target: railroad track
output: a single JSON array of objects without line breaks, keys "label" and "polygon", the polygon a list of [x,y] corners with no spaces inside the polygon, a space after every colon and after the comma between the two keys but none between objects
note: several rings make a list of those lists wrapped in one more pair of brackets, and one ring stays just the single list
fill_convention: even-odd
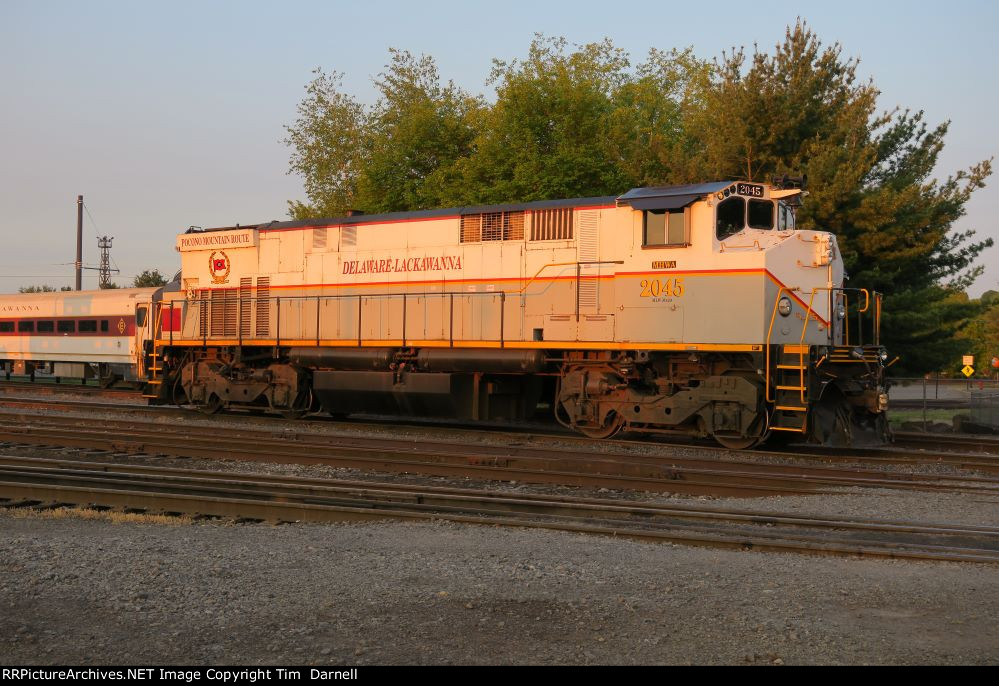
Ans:
[{"label": "railroad track", "polygon": [[659,440],[647,437],[595,441],[566,431],[558,426],[532,425],[491,425],[459,426],[451,422],[412,419],[357,417],[344,420],[318,416],[307,422],[291,422],[267,415],[242,412],[224,413],[208,418],[192,410],[173,407],[122,404],[83,400],[0,397],[0,407],[65,411],[113,412],[119,415],[179,417],[186,423],[225,422],[241,428],[248,424],[273,426],[275,431],[290,432],[298,435],[309,431],[309,427],[334,425],[355,430],[416,429],[454,440],[470,440],[480,436],[494,438],[500,433],[509,435],[511,441],[522,441],[537,445],[554,444],[577,446],[581,452],[616,450],[647,449],[651,446],[664,448],[693,447],[702,453],[718,455],[721,459],[733,455],[749,458],[771,459],[775,456],[814,464],[818,460],[832,464],[879,465],[947,465],[960,469],[999,474],[999,437],[962,435],[925,434],[916,432],[899,432],[894,447],[834,449],[803,445],[780,448],[732,452],[708,441]]},{"label": "railroad track", "polygon": [[821,465],[761,462],[729,454],[725,459],[617,452],[602,443],[600,452],[583,452],[570,447],[517,445],[469,445],[468,441],[421,440],[292,432],[255,428],[234,422],[233,432],[208,424],[102,419],[96,426],[91,418],[62,415],[36,416],[29,411],[0,411],[0,440],[12,445],[56,446],[123,454],[139,454],[267,462],[315,464],[369,471],[494,480],[729,497],[742,497],[830,492],[833,488],[853,487],[969,493],[999,497],[999,478],[970,475],[918,474]]},{"label": "railroad track", "polygon": [[48,459],[0,457],[0,503],[9,507],[31,506],[46,508],[70,505],[273,521],[365,521],[387,519],[406,521],[444,520],[458,523],[548,529],[645,541],[743,550],[999,564],[999,528],[873,520],[860,518],[792,516],[757,511],[674,504],[630,503],[598,499],[516,494],[493,491],[240,474]]},{"label": "railroad track", "polygon": [[[795,445],[790,448],[738,452],[745,455],[771,455],[778,453],[789,457],[818,456],[841,462],[856,456],[867,458],[874,456],[899,457],[899,463],[932,462],[948,462],[952,454],[959,451],[999,456],[999,436],[910,432],[896,432],[894,448],[854,448],[832,449]],[[498,431],[525,435],[531,438],[550,436],[564,442],[572,442],[579,445],[648,445],[654,442],[668,446],[692,446],[702,450],[721,452],[732,452],[709,440],[692,441],[677,437],[663,437],[647,436],[596,441],[571,432],[555,424],[539,424],[479,423],[458,426],[455,421],[399,417],[377,418],[359,416],[347,419],[336,419],[323,415],[313,415],[309,420],[347,425],[358,428],[400,426],[463,434],[494,434]],[[10,384],[7,390],[0,382],[0,406],[63,410],[102,410],[142,415],[154,414],[180,416],[195,421],[207,419],[202,415],[190,409],[142,403],[130,404],[100,402],[106,391],[89,386],[95,399],[20,397],[7,394],[26,387],[23,383]],[[294,425],[269,413],[254,414],[241,410],[214,415],[213,420],[253,418],[257,420],[278,422],[283,425]],[[119,397],[134,400],[142,399],[133,391],[111,389],[107,398]],[[920,450],[920,454],[907,458],[898,454],[900,448]],[[71,396],[75,387],[51,387]],[[50,388],[40,395],[46,396]]]}]

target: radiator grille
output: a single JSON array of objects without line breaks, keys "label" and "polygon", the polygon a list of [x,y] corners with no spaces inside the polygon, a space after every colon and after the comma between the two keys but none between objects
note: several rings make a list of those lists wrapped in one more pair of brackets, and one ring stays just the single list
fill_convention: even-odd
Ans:
[{"label": "radiator grille", "polygon": [[252,301],[252,278],[246,277],[240,279],[239,294],[239,328],[240,336],[246,338],[250,337],[251,333]]},{"label": "radiator grille", "polygon": [[237,297],[235,291],[227,289],[217,289],[211,291],[210,315],[210,336],[233,337],[237,335]]},{"label": "radiator grille", "polygon": [[269,297],[269,277],[258,277],[256,291],[256,317],[255,328],[257,337],[268,337],[270,330],[270,315],[271,303]]},{"label": "radiator grille", "polygon": [[461,219],[460,242],[464,243],[484,241],[523,240],[524,236],[524,211],[511,211],[509,212],[493,212],[478,214],[462,215]]},{"label": "radiator grille", "polygon": [[325,250],[327,246],[328,234],[328,227],[322,227],[313,229],[313,243],[312,245],[313,251]]},{"label": "radiator grille", "polygon": [[571,240],[573,236],[573,219],[574,213],[572,208],[559,208],[555,209],[539,210],[532,213],[532,220],[531,241],[557,240]]}]

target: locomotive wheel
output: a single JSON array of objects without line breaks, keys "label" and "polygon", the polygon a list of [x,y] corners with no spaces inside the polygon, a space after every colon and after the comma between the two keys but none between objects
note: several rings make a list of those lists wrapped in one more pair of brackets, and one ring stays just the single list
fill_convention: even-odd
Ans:
[{"label": "locomotive wheel", "polygon": [[766,426],[767,419],[765,414],[760,413],[750,427],[750,432],[759,431],[759,435],[753,436],[739,436],[718,434],[716,433],[711,436],[722,446],[731,450],[745,450],[753,447],[763,442],[768,436],[768,432],[763,430]]},{"label": "locomotive wheel", "polygon": [[208,415],[213,415],[219,412],[223,407],[223,401],[218,395],[213,393],[205,403],[197,405],[198,412]]},{"label": "locomotive wheel", "polygon": [[726,436],[715,434],[712,436],[720,445],[731,450],[743,450],[748,449],[756,445],[761,441],[761,437],[746,437]]},{"label": "locomotive wheel", "polygon": [[293,408],[281,410],[280,415],[284,418],[290,420],[296,420],[302,418],[312,411],[315,404],[314,397],[310,388],[307,388],[299,393]]},{"label": "locomotive wheel", "polygon": [[610,438],[620,432],[624,425],[624,418],[617,413],[612,411],[606,417],[602,427],[588,427],[576,424],[575,428],[587,437],[595,439],[605,439]]}]

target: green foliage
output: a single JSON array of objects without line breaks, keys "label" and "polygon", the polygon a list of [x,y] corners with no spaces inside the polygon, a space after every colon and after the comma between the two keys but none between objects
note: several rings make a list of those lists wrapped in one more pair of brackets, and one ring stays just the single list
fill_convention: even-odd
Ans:
[{"label": "green foliage", "polygon": [[306,87],[306,96],[297,108],[298,118],[294,126],[285,127],[289,135],[284,142],[292,148],[289,173],[297,173],[303,177],[306,192],[311,204],[289,200],[289,214],[298,219],[320,216],[339,216],[350,208],[356,194],[357,175],[363,159],[364,149],[365,114],[362,106],[352,97],[339,91],[342,75],[335,73],[328,75],[317,69],[315,78]]},{"label": "green foliage", "polygon": [[157,287],[165,285],[167,280],[157,269],[151,270],[144,270],[141,274],[134,277],[132,287],[136,288]]},{"label": "green foliage", "polygon": [[570,48],[565,39],[536,36],[523,59],[495,61],[488,84],[495,86],[495,102],[474,97],[452,84],[442,85],[434,59],[391,49],[390,62],[375,81],[380,99],[369,109],[341,90],[340,76],[316,71],[285,141],[292,149],[290,171],[302,175],[309,203],[289,202],[293,218],[342,215],[349,207],[371,212],[617,194],[636,186],[732,179],[764,181],[775,175],[807,173],[811,193],[799,218],[799,226],[838,233],[851,286],[885,292],[883,342],[902,359],[893,371],[912,375],[944,367],[961,351],[957,333],[981,312],[982,305],[958,296],[982,271],[974,262],[993,241],[975,241],[974,231],[954,232],[954,223],[964,215],[966,202],[991,174],[991,159],[941,180],[934,174],[949,124],[928,126],[922,113],[899,109],[878,113],[876,85],[857,80],[857,60],[843,58],[841,45],[824,46],[804,22],[798,21],[771,52],[734,50],[709,64],[686,51],[650,51],[646,61],[633,68],[628,55],[608,40]]},{"label": "green foliage", "polygon": [[[975,369],[980,374],[988,375],[996,372],[991,366],[991,359],[999,356],[999,294],[995,291],[986,291],[978,301],[968,301],[971,306],[978,305],[978,313],[968,321],[957,337],[961,355],[973,355],[975,359]],[[956,357],[950,365],[952,370],[961,367],[960,358]]]},{"label": "green foliage", "polygon": [[367,212],[385,212],[431,208],[449,204],[449,189],[455,185],[454,164],[471,153],[477,112],[482,106],[481,100],[470,96],[452,83],[442,86],[433,58],[425,56],[416,57],[405,51],[390,50],[391,62],[375,83],[382,97],[368,115],[365,145],[366,163],[358,177],[357,204]]},{"label": "green foliage", "polygon": [[390,62],[374,82],[381,96],[367,109],[341,90],[341,76],[317,70],[284,142],[292,149],[289,171],[303,176],[308,202],[290,201],[290,215],[296,219],[341,215],[350,208],[372,213],[470,204],[615,194],[628,187],[666,182],[671,176],[672,160],[683,147],[682,109],[698,91],[691,85],[709,74],[708,65],[687,52],[650,51],[647,61],[631,72],[628,57],[608,40],[569,50],[565,39],[535,36],[526,59],[495,63],[489,82],[496,85],[496,101],[491,105],[450,83],[443,85],[433,58],[391,49]]},{"label": "green foliage", "polygon": [[921,113],[899,110],[876,112],[877,90],[871,82],[857,83],[857,60],[843,60],[839,44],[826,48],[802,21],[788,29],[784,41],[770,54],[756,51],[750,60],[741,49],[718,60],[699,100],[702,106],[688,109],[684,125],[696,147],[686,161],[682,180],[727,179],[766,180],[774,175],[808,173],[810,194],[799,217],[799,227],[833,231],[839,236],[850,286],[885,292],[883,342],[901,359],[893,371],[902,375],[921,373],[947,365],[961,347],[954,337],[978,306],[956,297],[982,271],[972,263],[993,241],[974,242],[974,231],[953,232],[953,223],[964,215],[966,202],[991,173],[991,161],[984,161],[939,182],[933,176],[948,124],[929,129]]},{"label": "green foliage", "polygon": [[[39,286],[31,285],[33,286],[20,287],[18,291],[20,293],[35,293],[54,292],[58,289],[44,284]],[[69,290],[69,289],[63,286],[63,290]]]},{"label": "green foliage", "polygon": [[117,283],[113,282],[108,282],[108,284],[106,285],[99,285],[99,289],[103,290],[112,289],[119,289],[120,287]]}]

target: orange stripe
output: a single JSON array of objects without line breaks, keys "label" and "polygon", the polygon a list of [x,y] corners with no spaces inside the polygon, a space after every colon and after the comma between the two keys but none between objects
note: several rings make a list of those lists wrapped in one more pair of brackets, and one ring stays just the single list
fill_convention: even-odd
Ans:
[{"label": "orange stripe", "polygon": [[[706,344],[631,342],[625,343],[594,341],[546,341],[544,347],[533,341],[504,341],[455,340],[453,346],[449,340],[407,340],[407,346],[445,348],[500,348],[546,350],[644,350],[718,352],[745,352],[762,351],[762,344]],[[167,339],[158,339],[155,345],[170,347],[199,346],[203,345],[201,338],[171,342]],[[356,339],[321,339],[318,345],[329,347],[358,347]],[[359,347],[398,347],[402,345],[402,340],[362,340]],[[317,345],[314,339],[282,339],[281,347],[311,347]],[[243,339],[242,346],[272,347],[278,344],[275,339]],[[235,346],[241,343],[236,339],[208,339],[208,346]]]}]

